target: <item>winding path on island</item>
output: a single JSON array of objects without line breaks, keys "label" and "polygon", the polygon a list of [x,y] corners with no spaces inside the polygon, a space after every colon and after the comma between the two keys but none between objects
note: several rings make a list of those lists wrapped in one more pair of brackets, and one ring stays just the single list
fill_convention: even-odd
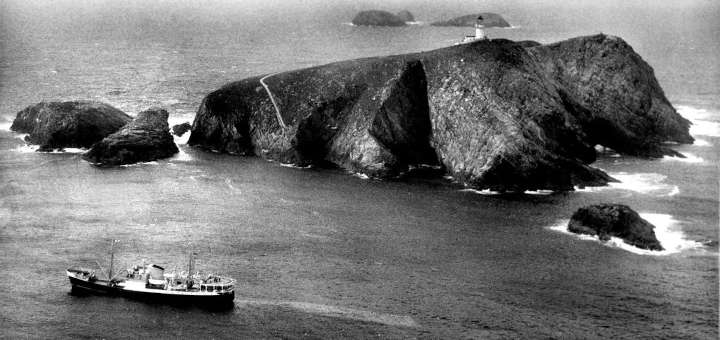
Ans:
[{"label": "winding path on island", "polygon": [[266,75],[259,80],[260,84],[264,87],[275,109],[276,117],[280,126],[284,129],[286,129],[286,126],[283,120],[278,106],[269,88],[265,82],[264,82],[267,78],[275,75],[281,72],[276,72]]}]

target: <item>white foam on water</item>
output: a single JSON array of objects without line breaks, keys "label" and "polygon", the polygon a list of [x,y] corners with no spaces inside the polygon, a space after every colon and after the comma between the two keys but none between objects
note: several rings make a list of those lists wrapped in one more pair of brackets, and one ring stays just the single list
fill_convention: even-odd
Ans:
[{"label": "white foam on water", "polygon": [[43,151],[38,151],[39,145],[28,144],[24,144],[12,149],[12,151],[22,153],[33,153],[37,152],[49,154],[80,154],[84,153],[88,151],[87,149],[79,148],[66,148],[61,150]]},{"label": "white foam on water", "polygon": [[358,177],[358,178],[366,180],[370,178],[368,175],[362,173],[354,172],[353,171],[353,176]]},{"label": "white foam on water", "polygon": [[0,122],[0,130],[7,131],[11,131],[10,128],[12,126],[12,122],[7,122],[3,121],[5,122]]},{"label": "white foam on water", "polygon": [[278,163],[283,167],[293,168],[300,169],[308,169],[312,167],[312,165],[303,166],[299,166],[292,163]]},{"label": "white foam on water", "polygon": [[147,165],[158,165],[160,164],[156,161],[150,161],[146,162],[141,162],[130,164],[125,164],[119,166],[125,168],[144,166]]},{"label": "white foam on water", "polygon": [[[187,162],[195,160],[187,153],[183,150],[183,147],[178,147],[179,152],[174,155],[174,156],[170,158],[170,161],[181,162]],[[177,144],[181,144],[177,142],[179,138],[180,137],[174,136],[176,145]],[[187,141],[186,139],[185,142]],[[181,143],[184,144],[186,143]]]},{"label": "white foam on water", "polygon": [[499,195],[502,193],[495,191],[494,191],[487,189],[480,190],[468,188],[464,189],[461,189],[460,192],[468,192],[481,195],[485,195],[489,196],[494,195]]},{"label": "white foam on water", "polygon": [[15,147],[17,148],[12,149],[13,152],[24,153],[32,153],[36,152],[39,147],[38,145],[34,145],[25,144]]},{"label": "white foam on water", "polygon": [[602,241],[596,236],[581,234],[576,234],[567,230],[568,220],[558,222],[558,224],[547,228],[549,229],[573,236],[583,240],[589,240],[602,243],[604,245],[617,248],[637,254],[658,256],[674,254],[687,250],[698,249],[702,248],[703,244],[699,242],[687,239],[685,233],[681,230],[679,221],[675,220],[673,215],[652,213],[639,213],[640,216],[655,226],[654,232],[657,239],[665,250],[661,251],[657,251],[642,249],[626,243],[621,239],[616,237],[612,237],[606,242]]},{"label": "white foam on water", "polygon": [[701,139],[695,139],[694,143],[692,144],[695,146],[706,147],[713,146],[711,143],[705,140]]},{"label": "white foam on water", "polygon": [[539,195],[543,196],[550,195],[554,193],[554,191],[550,190],[527,190],[523,193],[529,195]]},{"label": "white foam on water", "polygon": [[182,145],[187,144],[188,141],[190,136],[190,131],[188,131],[181,136],[177,136],[173,134],[173,139],[176,145]]},{"label": "white foam on water", "polygon": [[664,161],[675,161],[687,163],[703,163],[704,159],[693,154],[684,152],[683,154],[686,158],[678,157],[665,156],[661,159]]},{"label": "white foam on water", "polygon": [[412,317],[408,316],[398,315],[369,311],[355,309],[344,307],[305,302],[294,301],[254,300],[241,300],[235,299],[236,304],[276,306],[291,308],[305,312],[325,316],[342,318],[376,323],[399,327],[418,328],[419,326]]},{"label": "white foam on water", "polygon": [[670,184],[663,182],[668,178],[664,175],[655,173],[632,173],[621,172],[608,174],[621,182],[612,182],[604,187],[598,187],[574,188],[580,192],[594,192],[606,190],[625,190],[637,192],[643,194],[661,196],[672,196],[677,195],[680,191],[677,185]]},{"label": "white foam on water", "polygon": [[720,122],[714,120],[720,119],[720,115],[717,113],[708,111],[704,109],[700,109],[688,106],[678,106],[677,109],[678,113],[692,122],[690,129],[690,134],[694,136],[701,135],[703,136],[720,137]]}]

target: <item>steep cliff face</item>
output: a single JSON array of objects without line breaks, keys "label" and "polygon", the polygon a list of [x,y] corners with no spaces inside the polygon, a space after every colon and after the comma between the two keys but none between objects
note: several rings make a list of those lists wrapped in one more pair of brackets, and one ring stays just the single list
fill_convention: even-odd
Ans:
[{"label": "steep cliff face", "polygon": [[[594,149],[585,142],[573,112],[568,112],[562,97],[524,48],[509,41],[498,40],[453,47],[426,53],[348,61],[269,76],[262,79],[269,89],[269,94],[257,77],[231,84],[210,94],[203,102],[194,123],[189,144],[232,153],[254,154],[287,163],[331,165],[380,177],[392,176],[415,164],[442,165],[457,179],[473,187],[503,190],[550,189],[570,190],[575,185],[603,185],[610,179],[601,172],[583,165],[594,160]],[[280,112],[276,113],[269,96],[274,96]]]},{"label": "steep cliff face", "polygon": [[475,187],[499,190],[552,189],[571,191],[574,185],[603,185],[609,178],[602,173],[583,165],[594,160],[595,154],[590,145],[585,143],[574,113],[568,110],[559,91],[522,47],[506,39],[474,43],[426,53],[423,62],[429,75],[429,99],[433,124],[433,143],[448,172],[465,183]]},{"label": "steep cliff face", "polygon": [[[402,58],[357,60],[273,75],[263,79],[267,89],[262,86],[258,77],[234,83],[210,94],[203,102],[193,125],[192,133],[188,143],[223,152],[259,155],[282,162],[303,165],[313,164],[323,166],[332,165],[376,176],[390,176],[403,171],[411,164],[437,164],[437,159],[429,140],[431,132],[424,70],[419,62]],[[270,95],[276,100],[279,112],[275,111]]]},{"label": "steep cliff face", "polygon": [[[634,107],[633,98],[619,95],[604,97],[611,85],[586,84],[587,89],[598,92],[596,96],[582,96],[583,86],[569,85],[572,79],[555,70],[550,71],[549,53],[535,43],[518,44],[507,40],[486,40],[423,53],[354,60],[242,80],[225,86],[205,97],[193,124],[189,144],[223,152],[260,156],[281,162],[302,165],[336,166],[378,177],[393,176],[417,164],[440,165],[457,180],[471,187],[504,191],[519,191],[537,189],[572,190],[574,186],[603,185],[613,180],[603,172],[587,165],[595,160],[594,145],[604,136],[596,126],[599,117],[630,130],[639,141],[645,136],[658,137],[659,127],[672,127],[674,117],[656,113],[653,123],[656,128],[632,130],[635,124],[643,125],[647,115],[640,114],[642,107],[663,113],[667,106],[643,106],[636,111],[617,111],[618,118],[607,113],[608,107]],[[648,96],[650,103],[666,100],[657,96],[657,83],[651,73],[643,78],[647,86],[634,89],[638,96]],[[635,53],[620,46],[606,46],[607,54]],[[628,66],[627,72],[651,72],[639,62]],[[610,76],[614,64],[601,64],[597,73]],[[636,144],[626,151],[646,150],[645,144]],[[591,37],[586,45],[606,44]],[[682,136],[682,118],[676,134]],[[625,58],[643,61],[635,55]]]},{"label": "steep cliff face", "polygon": [[690,122],[679,115],[668,101],[659,85],[652,69],[626,42],[619,38],[600,34],[593,36],[575,38],[553,44],[530,47],[528,51],[536,57],[546,70],[580,105],[588,110],[588,116],[581,120],[590,143],[603,145],[625,154],[650,157],[661,157],[665,155],[677,155],[675,151],[662,146],[661,142],[670,141],[684,143],[692,143],[693,139],[688,133]]}]

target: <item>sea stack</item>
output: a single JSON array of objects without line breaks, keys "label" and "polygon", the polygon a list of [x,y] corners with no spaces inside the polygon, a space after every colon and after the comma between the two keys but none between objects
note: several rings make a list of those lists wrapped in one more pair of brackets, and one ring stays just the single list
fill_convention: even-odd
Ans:
[{"label": "sea stack", "polygon": [[573,214],[568,226],[568,230],[573,233],[593,235],[598,236],[600,240],[606,241],[613,237],[621,238],[624,242],[642,249],[655,250],[660,251],[664,249],[656,237],[654,230],[655,226],[639,216],[639,214],[627,206],[619,204],[601,204],[584,207],[579,209]]},{"label": "sea stack", "polygon": [[91,101],[67,101],[65,102],[43,102],[29,106],[18,113],[11,127],[12,131],[29,134],[25,137],[26,142],[40,145],[40,151],[49,151],[55,149],[72,148],[87,148],[120,128],[131,121],[131,117],[123,112],[107,104]]},{"label": "sea stack", "polygon": [[110,135],[94,145],[88,152],[83,155],[83,159],[98,165],[109,166],[151,161],[172,156],[179,151],[170,133],[167,120],[169,115],[166,110],[158,108],[151,108],[138,114],[131,122],[118,131]]}]

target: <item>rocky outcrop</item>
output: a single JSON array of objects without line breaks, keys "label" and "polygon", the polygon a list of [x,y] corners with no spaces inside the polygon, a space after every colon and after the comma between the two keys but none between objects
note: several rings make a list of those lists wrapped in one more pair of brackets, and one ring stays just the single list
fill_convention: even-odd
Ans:
[{"label": "rocky outcrop", "polygon": [[108,166],[128,164],[150,161],[169,157],[179,151],[170,134],[167,121],[168,113],[165,109],[152,108],[138,114],[131,122],[118,131],[112,134],[93,145],[91,149],[83,155],[83,159],[98,165]]},{"label": "rocky outcrop", "polygon": [[[588,165],[595,160],[596,131],[592,123],[594,115],[614,116],[602,108],[588,108],[584,98],[558,80],[555,72],[548,71],[548,63],[535,49],[543,47],[534,42],[515,43],[506,39],[480,41],[422,53],[353,60],[266,76],[249,78],[227,85],[204,98],[194,121],[189,144],[220,152],[260,156],[287,164],[333,166],[378,177],[394,176],[411,168],[426,165],[442,168],[456,180],[470,187],[503,191],[518,191],[542,189],[571,190],[576,186],[604,185],[613,180],[603,172]],[[619,123],[644,118],[620,110]],[[602,42],[588,36],[589,45]],[[633,100],[629,97],[616,96],[613,100]],[[657,116],[657,125],[661,127],[664,116]],[[640,130],[635,132],[639,136],[652,133]],[[651,72],[646,78],[656,83]],[[630,49],[614,53],[634,53]],[[597,100],[611,100],[598,95]],[[613,68],[609,63],[601,67]]]},{"label": "rocky outcrop", "polygon": [[173,134],[177,136],[182,136],[183,135],[190,130],[192,126],[189,122],[182,122],[184,123],[174,125],[171,130]]},{"label": "rocky outcrop", "polygon": [[406,22],[414,22],[415,20],[414,16],[413,15],[410,11],[406,10],[402,10],[396,14],[397,17]]},{"label": "rocky outcrop", "polygon": [[65,102],[43,102],[27,107],[18,113],[11,127],[12,131],[29,134],[24,138],[28,143],[40,145],[40,150],[46,150],[61,149],[70,147],[79,148],[87,148],[108,135],[116,131],[129,122],[132,118],[123,112],[109,105],[103,103],[90,101],[69,101]]},{"label": "rocky outcrop", "polygon": [[654,230],[654,226],[641,217],[634,211],[626,205],[614,204],[602,204],[584,207],[577,210],[573,215],[568,225],[568,230],[573,233],[593,235],[598,236],[600,240],[606,241],[613,237],[617,237],[623,239],[625,243],[644,249],[655,250],[665,250],[657,239]]},{"label": "rocky outcrop", "polygon": [[478,17],[482,17],[482,23],[484,27],[512,27],[503,17],[498,14],[485,12],[485,13],[472,14],[454,18],[449,20],[444,21],[440,21],[431,23],[431,25],[436,26],[450,26],[473,27],[477,22]]},{"label": "rocky outcrop", "polygon": [[556,80],[577,103],[587,110],[586,114],[578,116],[590,143],[603,145],[624,154],[648,157],[661,157],[665,155],[680,155],[661,144],[666,141],[682,143],[692,143],[693,139],[689,133],[690,122],[679,115],[667,99],[656,79],[652,68],[623,40],[617,37],[600,34],[592,36],[575,38],[547,45],[535,46],[528,49],[544,67],[546,73]]},{"label": "rocky outcrop", "polygon": [[352,23],[357,26],[402,26],[406,25],[405,20],[389,12],[377,10],[369,10],[365,11],[361,11],[353,18]]}]

